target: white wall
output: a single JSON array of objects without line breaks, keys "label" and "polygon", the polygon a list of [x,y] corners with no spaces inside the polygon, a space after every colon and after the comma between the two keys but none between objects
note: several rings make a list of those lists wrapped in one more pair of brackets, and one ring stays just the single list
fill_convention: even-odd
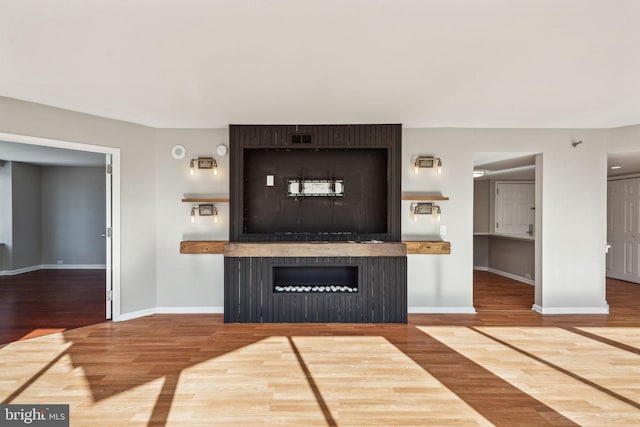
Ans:
[{"label": "white wall", "polygon": [[608,137],[607,152],[611,153],[620,152],[638,151],[640,148],[640,123],[639,125],[629,126],[612,129],[608,130]]},{"label": "white wall", "polygon": [[[472,312],[473,222],[473,160],[475,152],[540,152],[544,158],[540,173],[543,179],[542,221],[537,238],[542,244],[543,284],[537,304],[544,312],[606,312],[604,249],[606,238],[606,151],[626,143],[607,144],[607,137],[635,138],[609,131],[586,130],[404,129],[403,134],[403,192],[440,192],[451,200],[440,202],[448,234],[442,238],[452,243],[452,255],[412,255],[408,256],[409,305],[413,311],[440,312]],[[222,306],[222,258],[215,255],[180,255],[178,241],[196,236],[224,239],[228,238],[228,208],[220,206],[222,222],[216,227],[201,224],[192,229],[188,221],[189,205],[179,202],[185,193],[228,193],[228,167],[223,160],[217,180],[208,181],[200,177],[192,182],[187,175],[187,160],[177,161],[170,157],[171,145],[184,144],[189,152],[187,156],[213,154],[218,143],[227,143],[228,130],[155,130],[140,126],[8,99],[0,99],[0,132],[38,136],[121,148],[122,166],[122,313],[129,313],[160,307],[193,307],[209,310]],[[403,238],[439,238],[439,225],[424,221],[414,225],[409,218],[409,201],[403,201]],[[414,154],[435,154],[443,159],[444,169],[441,176],[425,169],[415,176],[409,162]],[[584,143],[573,149],[570,144],[573,138],[582,139]]]},{"label": "white wall", "polygon": [[[159,129],[156,136],[156,162],[159,172],[156,183],[157,207],[155,214],[159,230],[157,238],[157,293],[157,304],[161,311],[184,309],[180,311],[221,312],[224,304],[223,295],[223,282],[224,272],[222,255],[207,255],[179,254],[179,243],[184,240],[229,240],[229,203],[216,203],[220,220],[216,225],[210,217],[197,218],[195,225],[190,223],[190,211],[193,204],[180,202],[187,195],[214,195],[229,197],[229,155],[221,158],[216,153],[216,147],[221,144],[228,145],[228,129],[208,130],[181,130]],[[194,177],[189,174],[189,159],[200,156],[217,158],[218,166],[218,175],[214,176],[211,171],[197,169]],[[188,154],[184,159],[176,160],[171,155],[171,148],[177,144],[185,145]]]},{"label": "white wall", "polygon": [[[406,168],[403,178],[403,191],[440,191],[451,199],[443,203],[443,222],[447,227],[447,235],[442,238],[451,242],[452,250],[449,256],[415,255],[409,257],[409,307],[420,307],[419,311],[439,312],[472,310],[473,157],[475,152],[541,152],[544,159],[541,172],[543,189],[542,230],[536,234],[542,245],[542,261],[543,267],[541,297],[537,308],[544,312],[606,312],[605,289],[604,249],[606,238],[606,169],[607,130],[457,129],[405,129],[403,133],[403,155]],[[444,167],[441,176],[431,174],[423,178],[412,175],[409,168],[410,159],[413,154],[434,154],[442,158]],[[437,235],[436,225],[430,224],[420,229],[403,218],[403,236],[421,235],[426,237]],[[576,148],[571,146],[571,141],[576,138],[585,141]]]}]

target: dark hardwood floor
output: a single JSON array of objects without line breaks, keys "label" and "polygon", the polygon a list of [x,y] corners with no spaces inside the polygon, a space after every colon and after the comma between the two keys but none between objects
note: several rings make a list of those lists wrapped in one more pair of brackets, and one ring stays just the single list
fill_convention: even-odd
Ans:
[{"label": "dark hardwood floor", "polygon": [[534,286],[513,280],[490,272],[474,270],[473,276],[474,296],[474,306],[477,311],[496,311],[530,310],[534,302]]},{"label": "dark hardwood floor", "polygon": [[19,340],[41,335],[104,322],[106,314],[105,303],[105,270],[40,270],[18,275],[0,277],[0,345]]}]

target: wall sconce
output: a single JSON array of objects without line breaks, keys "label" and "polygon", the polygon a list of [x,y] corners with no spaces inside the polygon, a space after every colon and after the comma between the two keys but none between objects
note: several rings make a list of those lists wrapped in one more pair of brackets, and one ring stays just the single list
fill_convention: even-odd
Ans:
[{"label": "wall sconce", "polygon": [[441,221],[441,215],[442,215],[440,206],[436,205],[431,202],[421,202],[417,203],[411,203],[411,214],[414,220],[414,222],[418,222],[419,215],[432,215],[435,220],[439,222]]},{"label": "wall sconce", "polygon": [[441,159],[431,156],[416,156],[414,162],[414,173],[417,174],[420,168],[436,168],[438,174],[442,174],[442,163]]},{"label": "wall sconce", "polygon": [[213,216],[214,223],[218,223],[218,212],[216,207],[212,204],[202,204],[198,205],[193,205],[190,213],[191,223],[195,223],[196,219],[196,212],[198,216]]},{"label": "wall sconce", "polygon": [[211,157],[199,157],[191,159],[190,164],[190,174],[195,176],[195,171],[196,167],[199,169],[212,169],[214,175],[218,175],[217,164],[215,159]]}]

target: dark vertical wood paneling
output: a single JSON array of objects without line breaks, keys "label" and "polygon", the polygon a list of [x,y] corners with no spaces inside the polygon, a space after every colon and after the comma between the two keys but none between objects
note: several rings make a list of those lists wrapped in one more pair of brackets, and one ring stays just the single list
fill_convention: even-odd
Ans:
[{"label": "dark vertical wood paneling", "polygon": [[[294,321],[317,322],[407,322],[406,257],[390,258],[339,258],[335,257],[309,258],[302,256],[298,258],[225,258],[225,281],[224,286],[225,322],[290,322]],[[247,234],[244,229],[245,208],[243,199],[244,153],[246,149],[270,147],[274,148],[307,149],[315,147],[337,148],[342,147],[387,147],[387,161],[387,233],[379,233],[362,236],[362,240],[371,239],[390,241],[401,241],[401,125],[384,125],[229,125],[230,161],[230,240],[265,242],[283,239],[272,234]],[[351,294],[278,294],[273,292],[273,265],[354,265],[358,267],[358,292]],[[291,139],[297,128],[298,133],[312,135],[312,144],[292,144]],[[303,236],[293,236],[290,240],[308,240]]]},{"label": "dark vertical wood paneling", "polygon": [[[351,322],[407,323],[406,281],[406,257],[349,257],[285,258],[275,257],[235,258],[227,257],[225,261],[225,322]],[[359,280],[357,293],[297,293],[285,294],[272,292],[274,284],[272,279],[274,266],[297,266],[305,266],[346,266],[358,268]]]}]

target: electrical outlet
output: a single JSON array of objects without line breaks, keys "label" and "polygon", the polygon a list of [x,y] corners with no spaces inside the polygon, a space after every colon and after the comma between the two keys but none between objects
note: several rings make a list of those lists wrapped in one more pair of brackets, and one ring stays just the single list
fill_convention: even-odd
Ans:
[{"label": "electrical outlet", "polygon": [[531,279],[532,277],[530,273],[525,273],[525,278],[527,279]]},{"label": "electrical outlet", "polygon": [[273,187],[274,185],[274,175],[267,175],[266,184],[269,187]]},{"label": "electrical outlet", "polygon": [[63,260],[57,260],[56,264],[58,265],[62,265],[63,264]]},{"label": "electrical outlet", "polygon": [[445,234],[446,236],[447,232],[446,225],[440,225],[440,235],[444,236]]}]

